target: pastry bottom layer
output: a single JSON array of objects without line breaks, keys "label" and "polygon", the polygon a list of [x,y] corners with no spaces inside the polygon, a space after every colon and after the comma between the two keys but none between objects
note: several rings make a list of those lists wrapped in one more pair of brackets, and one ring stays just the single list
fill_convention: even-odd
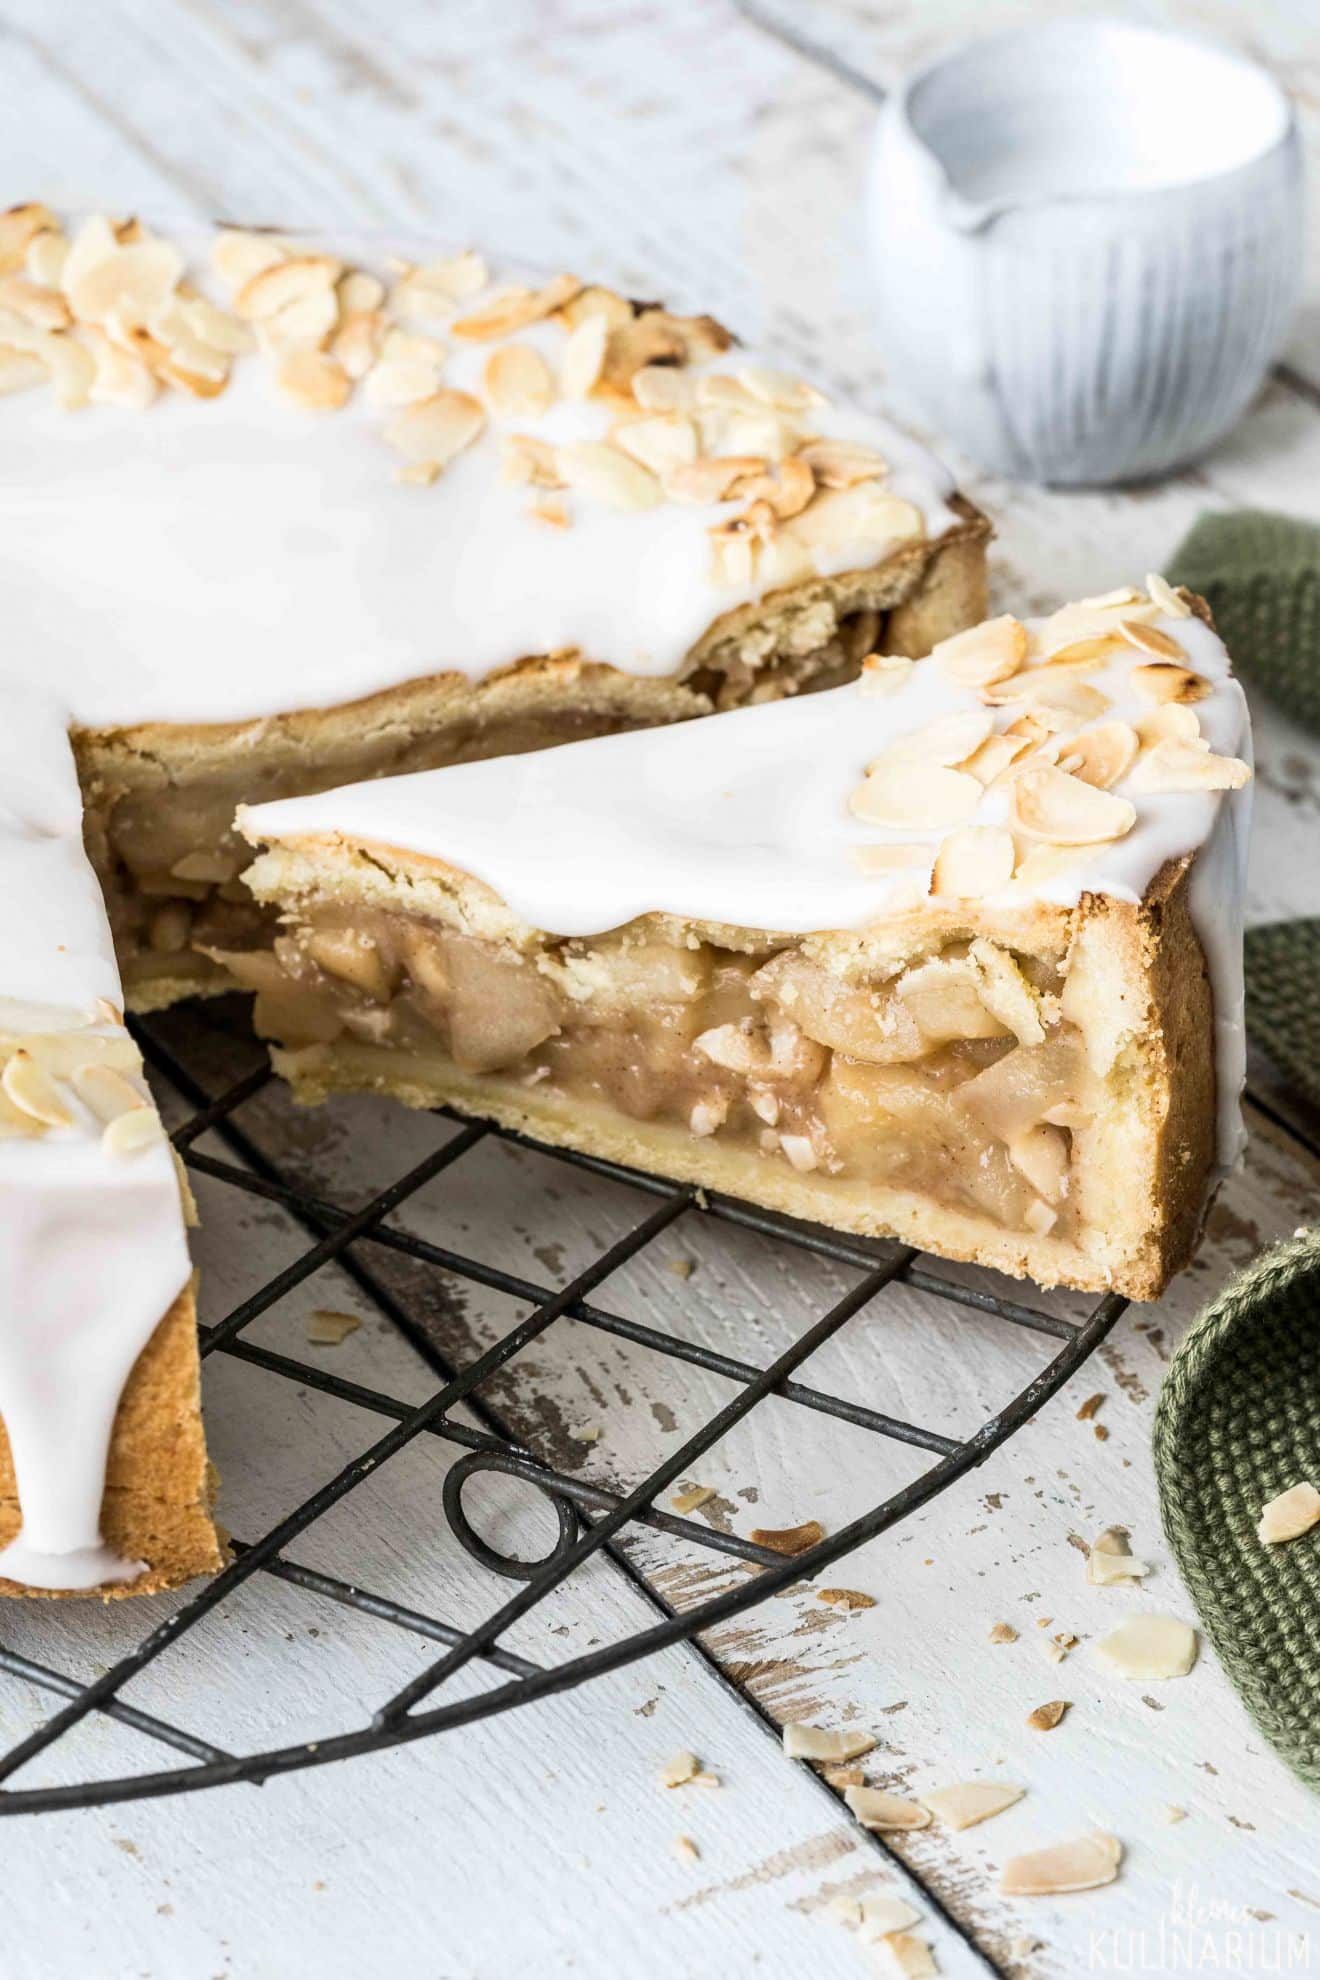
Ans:
[{"label": "pastry bottom layer", "polygon": [[[148,1561],[147,1571],[131,1582],[109,1583],[98,1589],[52,1590],[29,1587],[0,1576],[0,1595],[65,1599],[96,1594],[105,1599],[156,1592],[220,1570],[227,1560],[225,1538],[212,1522],[211,1507],[215,1478],[206,1456],[200,1407],[195,1293],[190,1284],[173,1303],[135,1363],[120,1401],[112,1438],[101,1517],[102,1538],[121,1559]],[[0,1545],[6,1545],[18,1534],[21,1518],[8,1439],[0,1423]]]},{"label": "pastry bottom layer", "polygon": [[1109,1290],[1112,1282],[1077,1244],[1065,1238],[1006,1230],[989,1217],[943,1205],[927,1195],[870,1180],[797,1172],[784,1162],[765,1158],[759,1149],[701,1138],[673,1122],[632,1120],[607,1105],[528,1085],[513,1076],[465,1073],[440,1051],[400,1053],[351,1040],[291,1051],[272,1049],[272,1062],[302,1104],[316,1104],[339,1092],[370,1091],[391,1096],[416,1109],[446,1104],[552,1145],[568,1147],[636,1169],[729,1195],[787,1215],[867,1237],[898,1240],[943,1257],[977,1263],[1048,1286],[1063,1284],[1083,1290]]}]

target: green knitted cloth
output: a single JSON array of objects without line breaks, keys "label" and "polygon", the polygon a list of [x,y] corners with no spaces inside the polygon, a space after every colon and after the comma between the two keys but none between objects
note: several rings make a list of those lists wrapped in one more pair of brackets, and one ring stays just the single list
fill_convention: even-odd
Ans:
[{"label": "green knitted cloth", "polygon": [[[1303,1479],[1320,1486],[1320,1231],[1311,1231],[1275,1248],[1230,1282],[1198,1318],[1175,1355],[1159,1399],[1153,1447],[1165,1533],[1209,1637],[1264,1736],[1304,1782],[1320,1792],[1320,1529],[1282,1546],[1266,1546],[1255,1537],[1260,1511],[1269,1500]],[[1304,724],[1320,732],[1320,528],[1285,517],[1246,514],[1202,516],[1171,562],[1169,576],[1204,595],[1245,679]],[[1320,1105],[1320,920],[1300,920],[1254,929],[1246,941],[1247,1029],[1285,1077]]]}]

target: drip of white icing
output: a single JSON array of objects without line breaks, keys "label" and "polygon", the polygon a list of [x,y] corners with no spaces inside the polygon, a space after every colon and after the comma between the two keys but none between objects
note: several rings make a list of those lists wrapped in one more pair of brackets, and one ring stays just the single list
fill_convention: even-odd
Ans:
[{"label": "drip of white icing", "polygon": [[[578,743],[497,762],[478,762],[242,809],[239,824],[254,842],[335,833],[444,860],[488,884],[522,921],[560,936],[596,936],[650,911],[793,934],[859,927],[926,892],[931,864],[886,874],[861,871],[854,853],[867,843],[935,843],[939,830],[881,831],[850,815],[846,801],[869,763],[900,737],[959,710],[982,710],[976,691],[958,686],[939,664],[918,663],[898,688],[876,696],[861,681],[821,694],[731,713],[714,720]],[[1239,792],[1136,793],[1123,780],[1114,788],[1136,805],[1136,824],[1125,837],[1087,850],[1033,891],[1035,897],[1071,906],[1089,891],[1136,904],[1164,863],[1202,848],[1203,873],[1190,902],[1216,995],[1221,1161],[1230,1166],[1240,1150],[1242,853],[1248,811]],[[1246,703],[1220,640],[1199,619],[1157,619],[1213,689],[1196,707],[1202,735],[1219,755],[1239,755],[1249,739]],[[1138,722],[1152,711],[1130,682],[1143,655],[1129,648],[1086,676],[1111,702],[1102,719]],[[971,822],[1002,826],[1008,815],[1007,789],[987,789]],[[1021,902],[1021,888],[991,899]]]},{"label": "drip of white icing", "polygon": [[[33,1137],[0,1138],[0,1315],[0,1412],[9,1438],[23,1518],[20,1534],[0,1552],[0,1576],[43,1589],[83,1589],[136,1578],[145,1564],[121,1561],[103,1544],[99,1525],[108,1446],[119,1398],[134,1361],[187,1280],[189,1269],[177,1180],[167,1144],[122,1157],[105,1150],[100,1123],[64,1081],[57,1089],[74,1122]],[[82,846],[80,797],[64,709],[57,703],[6,684],[0,736],[0,892],[8,922],[3,988],[15,994],[0,1001],[0,1031],[8,1035],[79,1032],[89,1037],[122,1037],[122,1030],[93,1009],[99,997],[117,1004],[120,990],[108,925]]]}]

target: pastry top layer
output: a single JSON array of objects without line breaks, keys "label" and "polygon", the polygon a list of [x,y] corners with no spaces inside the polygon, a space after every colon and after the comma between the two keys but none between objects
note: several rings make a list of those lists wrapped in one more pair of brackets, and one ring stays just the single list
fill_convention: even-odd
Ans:
[{"label": "pastry top layer", "polygon": [[482,676],[528,656],[569,650],[639,675],[673,675],[723,614],[800,579],[878,565],[901,543],[955,527],[951,477],[913,440],[757,361],[710,318],[676,316],[565,276],[494,282],[475,253],[433,262],[399,258],[384,241],[284,240],[227,230],[180,248],[136,224],[89,218],[69,235],[44,207],[0,214],[0,574],[8,649],[64,699],[77,726],[226,722],[346,702],[436,671]]},{"label": "pastry top layer", "polygon": [[1246,704],[1222,643],[1185,597],[1154,577],[1149,591],[1122,590],[1026,623],[1004,617],[943,642],[925,662],[872,657],[858,681],[835,690],[668,728],[590,741],[499,762],[478,762],[240,810],[240,828],[256,843],[349,839],[443,862],[493,890],[489,931],[518,937],[518,924],[560,936],[593,936],[649,913],[795,936],[860,930],[891,916],[948,918],[950,913],[1069,908],[1091,895],[1140,904],[1164,867],[1196,852],[1191,908],[1215,984],[1223,1161],[1233,1159],[1240,1141],[1242,861],[1246,835],[1249,728]]}]

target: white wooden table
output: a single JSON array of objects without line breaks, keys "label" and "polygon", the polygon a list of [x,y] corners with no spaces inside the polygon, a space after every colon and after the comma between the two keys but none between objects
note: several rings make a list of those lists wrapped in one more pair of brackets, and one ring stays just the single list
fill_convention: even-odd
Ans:
[{"label": "white wooden table", "polygon": [[[379,1967],[457,1980],[576,1975],[850,1975],[870,1958],[827,1912],[831,1895],[906,1891],[946,1973],[1160,1970],[1160,1933],[1191,1935],[1205,1971],[1248,1956],[1320,1963],[1316,1806],[1264,1749],[1206,1648],[1190,1679],[1143,1694],[1103,1672],[1091,1646],[1122,1615],[1148,1607],[1191,1613],[1160,1537],[1148,1448],[1155,1392],[1182,1327],[1226,1274],[1315,1212],[1316,1165],[1257,1114],[1247,1170],[1223,1193],[1202,1258],[1157,1308],[1131,1309],[1095,1362],[981,1471],[828,1577],[877,1596],[876,1608],[846,1615],[797,1587],[715,1634],[558,1699],[405,1750],[204,1796],[11,1822],[5,1829],[5,1979],[353,1975]],[[1048,15],[1048,0],[864,0],[559,4],[324,0],[0,0],[0,196],[285,221],[419,224],[712,309],[835,386],[888,405],[860,246],[860,186],[876,93],[910,62],[976,26]],[[1043,493],[958,470],[997,522],[994,587],[1019,610],[1102,589],[1160,564],[1202,507],[1258,504],[1308,513],[1320,481],[1320,284],[1316,271],[1286,360],[1241,428],[1195,472],[1138,493]],[[419,1667],[429,1648],[261,1577],[126,1690],[125,1699],[238,1749],[345,1730]],[[616,1487],[639,1476],[728,1396],[728,1385],[563,1321],[491,1392],[506,1418],[549,1459]],[[682,1336],[765,1362],[850,1282],[839,1266],[777,1254],[690,1215],[649,1259],[609,1283],[612,1306]],[[1020,1338],[901,1289],[812,1360],[807,1380],[960,1434],[1020,1387],[1032,1364]],[[646,1207],[629,1191],[576,1178],[539,1155],[483,1148],[406,1211],[409,1227],[557,1286]],[[911,1454],[770,1401],[702,1464],[707,1519],[741,1532],[817,1517],[829,1532],[912,1474]],[[300,1541],[299,1558],[470,1625],[506,1593],[457,1548],[437,1510],[448,1446],[423,1439]],[[208,1363],[207,1414],[234,1530],[260,1532],[378,1433],[365,1413],[218,1355]],[[881,1737],[867,1776],[915,1793],[980,1773],[1029,1787],[1017,1808],[959,1837],[936,1826],[889,1850],[858,1828],[822,1781],[784,1760],[765,1718],[867,1726]],[[1260,707],[1252,917],[1314,911],[1319,749]],[[1314,148],[1320,124],[1320,38],[1308,0],[1155,0],[1130,12],[1214,30],[1271,63],[1294,95]],[[360,1103],[299,1122],[294,1152],[326,1193],[351,1204],[434,1142],[435,1125]],[[646,1625],[656,1611],[622,1567],[600,1559],[512,1635],[511,1647],[550,1661]],[[205,1311],[219,1316],[305,1242],[279,1213],[202,1187]],[[1112,1827],[1129,1849],[1120,1882],[1088,1896],[1009,1903],[995,1891],[1003,1857],[1092,1826]],[[2,1618],[8,1646],[85,1679],[132,1646],[145,1615],[29,1605]],[[510,1302],[407,1269],[397,1282],[445,1349],[470,1354],[509,1321]],[[371,1316],[326,1362],[349,1379],[420,1399],[432,1377],[399,1334]],[[731,1584],[742,1568],[648,1533],[629,1547],[632,1570],[678,1607]],[[160,1764],[134,1734],[97,1719],[21,1778],[31,1784]],[[1078,1541],[1117,1521],[1158,1569],[1144,1592],[1088,1589]],[[325,1273],[257,1322],[252,1338],[305,1356],[308,1308],[355,1305],[354,1287]],[[545,1512],[483,1488],[478,1518],[503,1545],[543,1548]],[[723,1776],[719,1792],[661,1789],[657,1769],[681,1747]],[[50,1701],[8,1680],[0,1688],[4,1745],[45,1716]],[[287,1109],[264,1096],[247,1113],[254,1132],[288,1143]],[[1057,1732],[1030,1732],[1026,1712],[1053,1696],[1074,1701]],[[1044,1657],[1042,1617],[1082,1638],[1061,1667]],[[1076,1408],[1100,1391],[1102,1441]],[[987,1643],[998,1619],[1020,1630],[1015,1645]],[[686,1281],[663,1268],[666,1255],[696,1261]]]}]

